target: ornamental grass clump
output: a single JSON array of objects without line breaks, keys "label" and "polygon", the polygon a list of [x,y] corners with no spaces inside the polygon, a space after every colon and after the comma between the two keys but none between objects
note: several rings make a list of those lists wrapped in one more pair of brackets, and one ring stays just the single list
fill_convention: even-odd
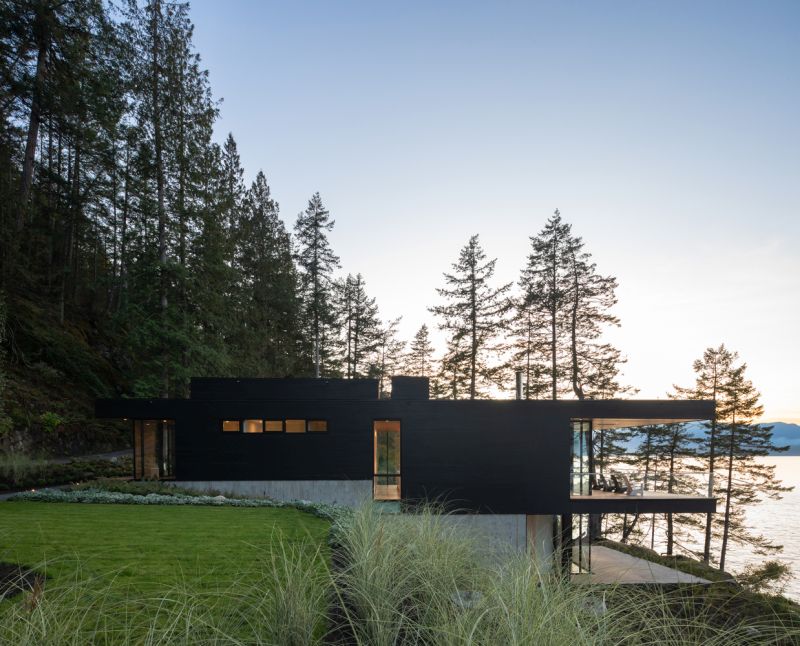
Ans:
[{"label": "ornamental grass clump", "polygon": [[431,508],[403,515],[386,514],[369,505],[362,507],[335,532],[333,582],[341,611],[338,634],[346,636],[347,642],[362,645],[415,644],[495,646],[629,645],[638,646],[800,644],[800,632],[773,615],[756,622],[721,622],[717,609],[698,602],[691,589],[665,591],[649,586],[597,586],[556,575],[544,565],[542,570],[528,554],[487,554],[477,548],[485,542],[456,517],[448,517]]},{"label": "ornamental grass clump", "polygon": [[[234,578],[234,582],[224,587],[190,585],[180,578],[171,585],[157,585],[146,591],[135,590],[119,581],[125,573],[90,574],[88,568],[74,567],[74,576],[49,580],[43,588],[35,588],[13,598],[0,599],[0,645],[19,646],[63,645],[67,646],[149,644],[243,644],[301,646],[321,644],[326,630],[327,597],[330,582],[319,547],[279,539],[273,547]],[[38,569],[43,572],[49,568],[43,565]]]},{"label": "ornamental grass clump", "polygon": [[[136,562],[109,572],[98,571],[98,563],[52,562],[31,568],[43,576],[23,593],[0,601],[0,645],[81,644],[266,644],[286,646],[329,644],[368,646],[424,645],[429,646],[686,646],[790,645],[800,643],[800,630],[784,618],[751,607],[748,616],[736,610],[745,600],[732,597],[721,587],[598,586],[559,575],[525,554],[488,553],[479,549],[487,540],[472,532],[467,518],[444,515],[432,507],[401,514],[383,513],[378,505],[366,504],[353,512],[335,516],[329,548],[318,538],[280,532],[265,524],[264,539],[247,557],[231,560],[212,573],[205,569],[193,577],[182,565],[169,577],[146,582],[136,577]],[[235,522],[230,531],[230,542],[237,541]]]},{"label": "ornamental grass clump", "polygon": [[344,631],[357,643],[378,646],[429,641],[433,633],[436,609],[452,602],[451,598],[458,590],[470,590],[476,587],[480,571],[475,559],[475,550],[469,535],[459,534],[457,528],[444,516],[428,509],[412,514],[396,514],[382,513],[377,506],[365,504],[336,532],[333,580],[337,600],[346,625]]}]

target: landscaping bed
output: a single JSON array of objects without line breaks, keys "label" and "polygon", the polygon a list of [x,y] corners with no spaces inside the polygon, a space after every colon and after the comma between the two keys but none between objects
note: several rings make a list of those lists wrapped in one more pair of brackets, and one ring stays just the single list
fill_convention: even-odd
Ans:
[{"label": "landscaping bed", "polygon": [[766,620],[800,630],[800,604],[780,595],[753,592],[740,585],[732,575],[699,561],[681,555],[664,556],[646,547],[624,544],[604,539],[595,543],[625,553],[712,581],[712,585],[658,585],[658,590],[676,613],[701,613],[717,626],[724,627],[735,626],[747,621],[756,622]]},{"label": "landscaping bed", "polygon": [[0,460],[0,493],[4,492],[68,484],[80,481],[114,477],[129,477],[132,472],[132,459],[128,457],[112,459],[84,459],[78,458],[64,462],[56,462],[18,457],[3,456]]},{"label": "landscaping bed", "polygon": [[267,499],[238,499],[168,490],[157,484],[111,483],[112,491],[83,486],[73,491],[27,493],[0,505],[0,560],[25,563],[48,577],[44,587],[0,603],[0,644],[193,644],[466,644],[478,646],[544,644],[641,645],[702,644],[708,646],[800,643],[798,613],[762,604],[759,598],[733,594],[735,586],[610,586],[572,585],[569,580],[537,571],[534,561],[523,554],[510,555],[502,564],[480,560],[477,539],[444,520],[434,509],[391,515],[370,504],[354,511],[331,510],[305,502],[282,503]]}]

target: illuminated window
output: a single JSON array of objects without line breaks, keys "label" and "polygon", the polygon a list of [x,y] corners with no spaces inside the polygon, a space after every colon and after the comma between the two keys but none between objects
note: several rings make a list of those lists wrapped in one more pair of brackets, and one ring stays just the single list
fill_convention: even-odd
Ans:
[{"label": "illuminated window", "polygon": [[285,427],[286,433],[306,433],[306,420],[288,419],[285,422]]},{"label": "illuminated window", "polygon": [[243,429],[245,433],[263,433],[263,424],[262,420],[254,419],[244,420],[244,427]]},{"label": "illuminated window", "polygon": [[222,430],[225,432],[240,432],[240,420],[223,420],[222,425]]},{"label": "illuminated window", "polygon": [[327,420],[308,420],[308,432],[327,432]]},{"label": "illuminated window", "polygon": [[265,432],[283,432],[283,420],[264,420],[264,428]]},{"label": "illuminated window", "polygon": [[375,500],[401,500],[400,436],[401,427],[399,421],[386,420],[373,422],[374,447],[374,463],[373,496]]}]

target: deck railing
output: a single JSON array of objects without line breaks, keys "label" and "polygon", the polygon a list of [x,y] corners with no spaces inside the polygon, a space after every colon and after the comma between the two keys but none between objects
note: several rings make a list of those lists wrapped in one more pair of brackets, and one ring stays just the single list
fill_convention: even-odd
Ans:
[{"label": "deck railing", "polygon": [[647,492],[666,492],[671,488],[673,493],[693,495],[707,495],[709,472],[697,471],[663,472],[649,471],[646,476],[640,469],[611,468],[601,472],[571,471],[571,496],[591,496],[593,491],[602,491],[641,497]]}]

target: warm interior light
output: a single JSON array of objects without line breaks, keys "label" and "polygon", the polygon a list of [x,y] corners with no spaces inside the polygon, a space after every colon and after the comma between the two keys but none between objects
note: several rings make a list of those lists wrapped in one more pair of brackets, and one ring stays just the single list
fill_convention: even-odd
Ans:
[{"label": "warm interior light", "polygon": [[291,419],[287,419],[285,422],[285,427],[286,433],[306,433],[306,420]]}]

